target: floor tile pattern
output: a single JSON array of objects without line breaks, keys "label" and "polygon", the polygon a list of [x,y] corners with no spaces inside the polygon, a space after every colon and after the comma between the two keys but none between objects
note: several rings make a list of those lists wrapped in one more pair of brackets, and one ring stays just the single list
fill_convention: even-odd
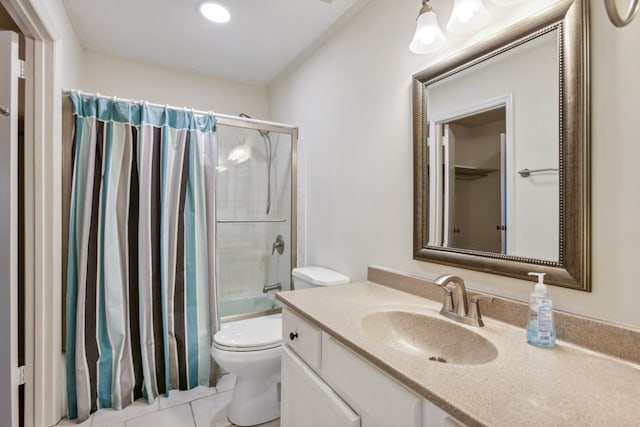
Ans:
[{"label": "floor tile pattern", "polygon": [[[169,398],[162,396],[150,405],[141,399],[123,410],[102,409],[95,413],[85,422],[78,424],[72,420],[64,419],[56,426],[104,427],[234,427],[227,418],[227,413],[235,382],[235,376],[228,374],[221,377],[215,388],[204,387],[200,386],[188,391],[171,391]],[[260,427],[280,427],[279,419],[259,426]]]}]

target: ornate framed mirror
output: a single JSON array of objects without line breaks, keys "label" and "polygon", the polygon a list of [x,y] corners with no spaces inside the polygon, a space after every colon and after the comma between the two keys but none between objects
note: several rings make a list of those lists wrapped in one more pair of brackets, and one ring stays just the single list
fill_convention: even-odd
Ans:
[{"label": "ornate framed mirror", "polygon": [[414,175],[414,259],[444,264],[529,280],[528,271],[545,272],[547,283],[590,292],[590,152],[589,41],[588,0],[561,2],[488,40],[413,75]]}]

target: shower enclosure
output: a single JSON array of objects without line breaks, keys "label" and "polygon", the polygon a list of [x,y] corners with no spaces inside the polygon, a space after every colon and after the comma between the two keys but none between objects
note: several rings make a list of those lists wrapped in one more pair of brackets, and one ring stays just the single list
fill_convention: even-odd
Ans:
[{"label": "shower enclosure", "polygon": [[265,314],[279,309],[279,305],[275,300],[274,291],[291,289],[291,270],[296,264],[296,154],[297,128],[290,126],[254,120],[242,113],[238,120],[227,118],[218,121],[217,133],[216,198],[216,257],[218,314],[222,321],[226,321]]}]

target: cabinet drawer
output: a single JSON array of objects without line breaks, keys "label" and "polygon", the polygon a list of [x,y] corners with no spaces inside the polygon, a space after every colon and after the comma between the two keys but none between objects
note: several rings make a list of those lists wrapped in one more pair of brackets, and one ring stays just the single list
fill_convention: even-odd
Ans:
[{"label": "cabinet drawer", "polygon": [[322,335],[320,330],[292,312],[292,311],[283,307],[283,342],[293,350],[296,354],[315,370],[319,371],[321,364],[321,345]]},{"label": "cabinet drawer", "polygon": [[322,338],[322,376],[333,389],[360,415],[362,426],[372,426],[386,427],[390,426],[421,427],[422,423],[422,398],[407,389],[389,376],[356,355],[325,333]]}]

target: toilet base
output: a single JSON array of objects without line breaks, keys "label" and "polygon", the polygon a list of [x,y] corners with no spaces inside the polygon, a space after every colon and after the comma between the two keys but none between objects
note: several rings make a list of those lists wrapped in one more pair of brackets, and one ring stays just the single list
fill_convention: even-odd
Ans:
[{"label": "toilet base", "polygon": [[268,422],[276,419],[280,417],[280,374],[266,378],[246,377],[237,377],[232,399],[229,407],[228,418],[234,424],[240,426],[251,426]]}]

